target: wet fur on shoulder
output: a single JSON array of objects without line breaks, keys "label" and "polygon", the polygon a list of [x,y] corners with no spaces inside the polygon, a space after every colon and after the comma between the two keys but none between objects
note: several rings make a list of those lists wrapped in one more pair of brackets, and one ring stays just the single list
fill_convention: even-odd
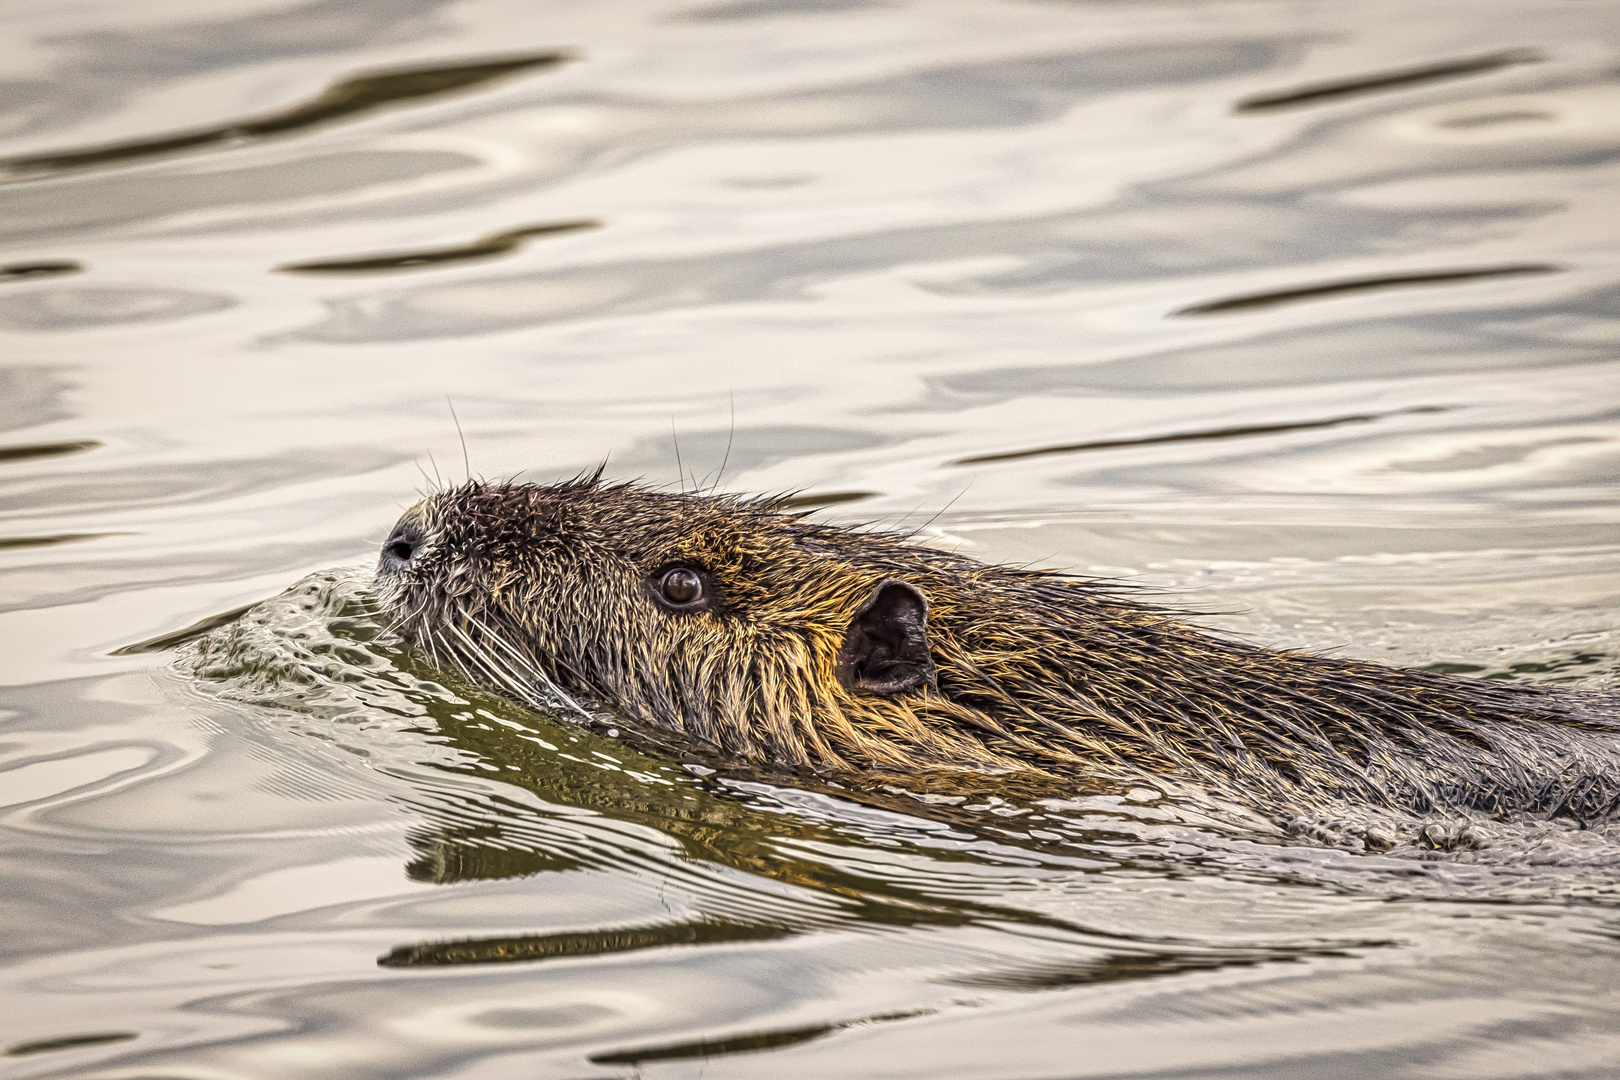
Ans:
[{"label": "wet fur on shoulder", "polygon": [[[1264,808],[1303,808],[1345,801],[1383,807],[1601,819],[1613,817],[1620,799],[1620,707],[1613,693],[1501,683],[1257,647],[1211,634],[1104,582],[985,563],[916,544],[901,535],[832,526],[780,511],[776,500],[660,492],[590,477],[548,486],[474,482],[432,495],[401,518],[378,566],[378,594],[400,632],[477,679],[527,700],[585,696],[642,727],[679,734],[734,759],[783,769],[896,772],[960,769],[1051,777],[1172,775]],[[672,569],[690,569],[701,583],[702,604],[681,611],[660,600],[659,582]]]}]

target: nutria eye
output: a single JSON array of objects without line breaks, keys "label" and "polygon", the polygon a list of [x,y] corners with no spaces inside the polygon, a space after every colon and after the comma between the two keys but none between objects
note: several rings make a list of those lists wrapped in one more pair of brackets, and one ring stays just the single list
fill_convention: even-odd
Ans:
[{"label": "nutria eye", "polygon": [[687,568],[677,567],[666,572],[659,581],[659,593],[665,601],[674,606],[685,607],[693,604],[703,598],[703,580],[697,572]]},{"label": "nutria eye", "polygon": [[408,541],[400,540],[389,545],[385,550],[387,555],[402,562],[409,561],[414,552],[414,548]]}]

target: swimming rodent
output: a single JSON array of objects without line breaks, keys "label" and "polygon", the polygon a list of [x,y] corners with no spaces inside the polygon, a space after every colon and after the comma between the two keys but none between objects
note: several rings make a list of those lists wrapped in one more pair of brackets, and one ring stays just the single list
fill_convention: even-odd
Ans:
[{"label": "swimming rodent", "polygon": [[1484,680],[1260,647],[1212,634],[1107,582],[983,562],[913,543],[901,534],[841,527],[782,511],[779,500],[665,492],[602,481],[599,474],[550,485],[469,483],[433,494],[405,513],[384,545],[376,575],[379,600],[401,634],[475,679],[529,701],[584,696],[642,729],[672,733],[740,763],[799,772],[902,774],[958,769],[1044,778],[1160,776],[1183,779],[1266,811],[1336,804],[1603,821],[1620,813],[1620,693]]}]

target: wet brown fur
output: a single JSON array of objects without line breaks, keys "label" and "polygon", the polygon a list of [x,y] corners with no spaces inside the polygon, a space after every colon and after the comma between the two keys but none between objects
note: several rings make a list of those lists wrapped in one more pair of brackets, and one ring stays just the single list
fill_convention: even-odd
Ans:
[{"label": "wet brown fur", "polygon": [[[1620,723],[1615,695],[1480,680],[1263,648],[1222,638],[1101,582],[980,562],[913,543],[901,535],[836,527],[779,511],[774,500],[660,492],[588,477],[550,486],[471,483],[430,496],[401,520],[421,541],[409,567],[378,570],[378,594],[402,632],[478,679],[538,702],[551,690],[585,696],[644,727],[679,734],[734,759],[796,770],[907,772],[953,768],[1047,777],[1173,775],[1265,808],[1299,809],[1342,801],[1414,810],[1459,809],[1492,814],[1610,818],[1620,801]],[[886,696],[841,686],[833,668],[853,616],[881,581],[906,581],[925,596],[937,687]],[[677,564],[702,569],[717,587],[717,609],[683,614],[660,609],[647,590],[656,575]]]}]

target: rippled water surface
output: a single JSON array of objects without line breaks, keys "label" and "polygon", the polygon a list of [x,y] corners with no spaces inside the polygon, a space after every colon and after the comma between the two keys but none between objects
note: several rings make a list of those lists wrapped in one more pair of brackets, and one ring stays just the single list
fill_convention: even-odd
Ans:
[{"label": "rippled water surface", "polygon": [[906,525],[978,556],[1136,578],[1256,640],[1503,678],[1611,684],[1620,668],[1620,4],[1609,2],[1037,2],[332,0],[98,5],[22,0],[0,28],[0,859],[0,1073],[98,1078],[634,1077],[1610,1077],[1620,1074],[1620,834],[1501,825],[1482,850],[1369,853],[1332,835],[1293,838],[1144,789],[1032,801],[993,788],[963,796],[848,791],[697,768],[602,724],[539,715],[450,679],[381,632],[364,570],[400,509],[437,478],[568,475],[607,459],[610,474],[732,489],[795,492],[832,520]]}]

